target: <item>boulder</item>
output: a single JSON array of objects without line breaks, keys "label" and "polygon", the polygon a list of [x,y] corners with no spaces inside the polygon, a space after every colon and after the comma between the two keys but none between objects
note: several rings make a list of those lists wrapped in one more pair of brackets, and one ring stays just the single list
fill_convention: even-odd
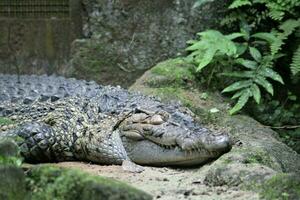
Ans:
[{"label": "boulder", "polygon": [[114,180],[108,178],[104,178],[99,176],[92,176],[73,169],[63,169],[56,167],[44,165],[32,168],[27,174],[27,183],[29,191],[31,191],[31,199],[35,200],[44,199],[58,199],[71,200],[75,199],[88,200],[98,200],[102,199],[109,200],[119,199],[126,200],[149,200],[153,198],[150,195],[144,192],[134,188],[124,183]]}]

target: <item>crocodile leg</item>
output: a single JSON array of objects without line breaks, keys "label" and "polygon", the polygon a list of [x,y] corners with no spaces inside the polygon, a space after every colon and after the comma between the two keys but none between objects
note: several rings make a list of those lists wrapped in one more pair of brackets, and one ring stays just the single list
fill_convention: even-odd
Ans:
[{"label": "crocodile leg", "polygon": [[63,142],[63,139],[56,134],[53,128],[49,125],[43,122],[27,122],[7,131],[0,133],[1,137],[11,137],[15,138],[20,148],[21,153],[25,160],[32,163],[45,162],[54,162],[70,160],[74,160],[74,158],[72,146],[68,146],[67,144]]}]

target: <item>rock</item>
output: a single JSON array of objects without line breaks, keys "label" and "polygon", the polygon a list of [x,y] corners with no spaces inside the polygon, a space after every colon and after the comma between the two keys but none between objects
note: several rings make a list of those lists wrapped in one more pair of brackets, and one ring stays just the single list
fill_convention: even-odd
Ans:
[{"label": "rock", "polygon": [[[250,117],[243,115],[238,115],[230,116],[228,112],[230,108],[230,102],[219,94],[203,90],[197,83],[193,75],[194,68],[183,59],[177,58],[160,63],[147,72],[130,87],[130,90],[138,91],[150,95],[158,96],[164,101],[181,101],[181,103],[190,108],[197,116],[199,122],[212,129],[225,131],[229,133],[235,143],[231,151],[225,154],[209,165],[206,165],[199,169],[199,176],[203,177],[204,183],[211,186],[221,186],[236,187],[255,191],[262,194],[264,191],[257,189],[269,184],[269,181],[280,174],[284,174],[285,178],[288,179],[290,173],[300,174],[300,155],[287,146],[283,143],[279,141],[277,133],[269,128],[262,125]],[[218,112],[209,112],[213,109],[218,109]],[[206,98],[200,98],[205,94]],[[293,181],[299,183],[298,179]],[[290,195],[298,194],[294,192]]]},{"label": "rock", "polygon": [[19,149],[17,145],[13,140],[5,138],[0,138],[0,156],[3,157],[18,157],[19,155]]},{"label": "rock", "polygon": [[1,165],[0,163],[0,199],[6,200],[24,200],[26,195],[25,181],[25,177],[22,169],[19,168],[15,166],[9,165]]},{"label": "rock", "polygon": [[13,138],[5,138],[7,137],[1,138],[0,136],[0,165],[7,165],[20,166],[22,162],[22,158],[20,155],[19,147],[17,145]]},{"label": "rock", "polygon": [[167,0],[163,1],[159,0],[146,1],[142,0],[126,0],[122,1],[106,0],[101,1],[91,0],[84,0],[83,5],[85,9],[84,30],[85,39],[76,40],[73,44],[72,51],[72,56],[73,75],[79,78],[87,79],[91,79],[103,84],[111,84],[115,85],[119,84],[125,87],[130,85],[150,67],[158,62],[177,55],[181,55],[185,53],[186,41],[194,38],[196,33],[206,29],[217,27],[220,20],[224,15],[227,0],[213,0],[201,7],[193,8],[195,1],[175,0]]},{"label": "rock", "polygon": [[23,200],[26,194],[25,183],[25,177],[22,169],[19,168],[19,167],[22,161],[19,154],[19,150],[17,145],[12,139],[6,138],[0,138],[0,199],[15,200]]},{"label": "rock", "polygon": [[31,199],[35,200],[42,199],[72,199],[91,200],[104,199],[111,200],[115,199],[132,200],[144,200],[153,199],[150,195],[144,192],[127,185],[127,184],[114,180],[108,178],[104,178],[99,176],[92,176],[81,172],[77,170],[67,169],[61,169],[61,168],[44,165],[32,168],[28,173],[27,179],[27,183],[32,194]]}]

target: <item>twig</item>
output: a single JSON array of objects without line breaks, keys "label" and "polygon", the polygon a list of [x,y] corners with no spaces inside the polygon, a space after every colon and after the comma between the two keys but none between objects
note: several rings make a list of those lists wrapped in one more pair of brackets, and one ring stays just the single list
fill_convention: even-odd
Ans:
[{"label": "twig", "polygon": [[262,126],[274,129],[293,129],[300,128],[300,125],[292,125],[278,126],[270,126],[264,125]]},{"label": "twig", "polygon": [[126,69],[126,68],[119,63],[116,65],[122,70],[129,73],[133,72],[133,70]]}]

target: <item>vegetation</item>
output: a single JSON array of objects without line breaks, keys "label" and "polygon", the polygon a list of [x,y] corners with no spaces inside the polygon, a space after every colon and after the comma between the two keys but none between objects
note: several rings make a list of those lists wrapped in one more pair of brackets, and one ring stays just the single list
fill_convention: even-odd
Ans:
[{"label": "vegetation", "polygon": [[[200,82],[205,84],[208,88],[216,88],[220,90],[224,93],[232,93],[232,98],[236,103],[229,112],[233,115],[243,108],[263,123],[277,129],[281,132],[285,139],[289,140],[292,137],[297,140],[291,144],[293,147],[300,137],[300,125],[298,124],[300,120],[300,105],[299,101],[300,95],[299,89],[300,79],[300,13],[296,11],[300,10],[300,1],[296,0],[289,0],[285,1],[279,0],[232,0],[229,5],[227,15],[220,24],[226,29],[232,30],[235,32],[224,34],[217,30],[207,30],[197,34],[198,38],[188,41],[189,45],[187,49],[190,53],[187,57],[188,61],[194,63]],[[198,6],[206,2],[205,0],[198,0],[196,6]]]},{"label": "vegetation", "polygon": [[0,138],[0,165],[10,165],[18,167],[21,166],[23,160],[21,156],[20,155],[20,151],[16,143],[12,139],[8,138]]},{"label": "vegetation", "polygon": [[260,191],[260,195],[262,198],[267,200],[280,199],[286,200],[291,199],[298,199],[298,198],[300,194],[300,181],[298,176],[294,174],[286,174],[280,173],[268,180],[261,186],[259,186]]}]

